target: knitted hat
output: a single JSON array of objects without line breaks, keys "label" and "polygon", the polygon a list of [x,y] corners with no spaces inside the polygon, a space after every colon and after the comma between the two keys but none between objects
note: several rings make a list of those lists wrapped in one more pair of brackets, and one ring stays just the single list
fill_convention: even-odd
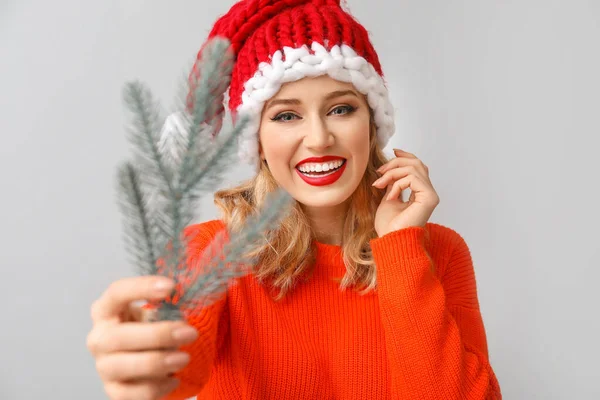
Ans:
[{"label": "knitted hat", "polygon": [[[393,109],[389,99],[378,57],[370,41],[366,29],[341,7],[340,0],[242,0],[232,6],[228,13],[218,19],[208,37],[222,36],[230,41],[235,58],[229,91],[229,108],[235,120],[244,115],[249,117],[249,123],[241,134],[239,146],[239,158],[253,165],[258,165],[258,132],[263,105],[280,90],[281,84],[299,80],[305,77],[314,77],[326,74],[337,80],[352,83],[358,91],[367,96],[368,103],[374,113],[374,120],[377,130],[377,141],[384,148],[394,131]],[[192,102],[193,87],[188,97],[188,107]],[[189,76],[196,74],[197,61]],[[202,48],[196,59],[201,59]]]}]

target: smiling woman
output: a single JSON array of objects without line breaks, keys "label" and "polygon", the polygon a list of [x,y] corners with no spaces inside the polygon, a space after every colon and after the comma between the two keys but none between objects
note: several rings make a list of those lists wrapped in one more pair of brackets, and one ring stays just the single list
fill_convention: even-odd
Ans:
[{"label": "smiling woman", "polygon": [[313,268],[317,247],[315,242],[341,246],[348,272],[341,282],[342,289],[352,286],[372,291],[376,283],[374,263],[369,254],[369,241],[377,237],[374,225],[375,213],[384,193],[370,184],[378,177],[376,170],[387,161],[375,137],[376,129],[370,108],[364,95],[358,93],[353,84],[338,81],[327,75],[309,77],[283,84],[279,92],[268,102],[261,115],[258,138],[258,154],[261,161],[258,173],[250,180],[237,187],[215,192],[215,203],[223,211],[223,221],[232,230],[241,229],[247,217],[263,204],[268,193],[281,186],[297,200],[294,212],[284,219],[278,231],[271,234],[269,242],[254,251],[261,261],[255,271],[256,278],[278,289],[277,299],[283,298],[301,276]]},{"label": "smiling woman", "polygon": [[[112,286],[94,308],[97,322],[92,337],[99,370],[107,388],[117,398],[161,398],[180,400],[195,396],[199,399],[360,399],[485,400],[502,398],[499,385],[489,360],[485,330],[479,308],[474,270],[468,246],[455,230],[428,221],[439,201],[426,165],[413,154],[396,149],[394,158],[388,160],[381,151],[394,131],[393,111],[378,58],[365,28],[341,8],[339,0],[241,0],[216,22],[209,36],[228,37],[235,60],[229,93],[229,107],[234,117],[246,116],[250,122],[241,137],[240,158],[256,168],[256,175],[241,185],[214,193],[222,218],[190,226],[185,233],[190,237],[188,265],[194,266],[213,238],[222,231],[238,231],[264,203],[268,194],[281,187],[297,201],[278,228],[265,233],[265,243],[250,251],[257,261],[250,273],[229,287],[223,298],[208,307],[186,310],[187,327],[155,324],[126,325],[115,316],[132,294],[159,297],[168,292],[141,290],[150,283],[130,280]],[[401,198],[404,189],[412,191],[407,202]],[[175,329],[194,328],[186,333]],[[167,282],[167,291],[176,284]]]}]

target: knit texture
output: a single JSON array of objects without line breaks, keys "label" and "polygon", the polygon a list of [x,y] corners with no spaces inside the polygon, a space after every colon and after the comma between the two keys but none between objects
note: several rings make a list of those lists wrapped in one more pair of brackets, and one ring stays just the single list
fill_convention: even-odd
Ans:
[{"label": "knit texture", "polygon": [[[335,279],[345,274],[340,246],[316,243],[318,251],[313,276],[300,283],[282,302],[275,302],[264,285],[259,284],[252,275],[239,279],[217,303],[200,310],[189,310],[188,321],[201,333],[195,342],[181,348],[191,354],[191,362],[175,375],[182,383],[166,399],[250,399],[272,400],[315,399],[441,399],[466,400],[502,398],[498,381],[490,365],[485,330],[479,308],[475,276],[470,252],[463,238],[452,229],[429,222],[426,227],[409,227],[370,241],[377,267],[378,285],[377,291],[363,296],[352,290],[340,291]],[[195,236],[189,246],[190,258],[196,257],[224,225],[220,219],[190,226]]]}]

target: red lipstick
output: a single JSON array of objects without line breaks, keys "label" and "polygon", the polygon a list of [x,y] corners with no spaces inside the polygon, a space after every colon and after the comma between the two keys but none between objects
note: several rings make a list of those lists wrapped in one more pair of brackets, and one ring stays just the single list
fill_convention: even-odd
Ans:
[{"label": "red lipstick", "polygon": [[342,165],[338,169],[334,171],[321,176],[308,176],[302,172],[296,167],[296,171],[300,177],[302,179],[307,183],[313,186],[323,186],[332,184],[338,180],[342,176],[347,164],[346,160],[340,157],[330,156],[325,156],[327,157],[309,158],[304,160],[297,165],[299,166],[308,162],[325,162],[335,160],[344,160]]}]

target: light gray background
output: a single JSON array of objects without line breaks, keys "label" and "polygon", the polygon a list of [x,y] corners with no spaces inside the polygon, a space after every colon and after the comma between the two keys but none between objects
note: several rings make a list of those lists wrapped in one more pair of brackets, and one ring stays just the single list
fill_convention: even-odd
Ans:
[{"label": "light gray background", "polygon": [[[535,1],[349,0],[350,9],[370,31],[385,71],[397,113],[398,130],[390,145],[416,154],[430,167],[432,180],[442,200],[431,220],[452,227],[465,237],[473,255],[492,362],[506,399],[600,399],[598,296],[599,263],[598,158],[600,70],[600,1]],[[124,82],[136,78],[147,82],[166,107],[172,105],[178,80],[204,40],[212,23],[234,3],[230,1],[150,1],[0,0],[0,136],[2,277],[0,281],[0,299],[4,309],[0,331],[0,399],[104,399],[105,395],[84,341],[90,328],[89,306],[111,281],[134,274],[122,245],[120,215],[115,201],[114,178],[117,163],[131,154],[123,128],[128,119],[120,97]],[[200,216],[206,220],[217,215],[209,197]],[[230,185],[250,175],[238,167],[225,184]]]}]

